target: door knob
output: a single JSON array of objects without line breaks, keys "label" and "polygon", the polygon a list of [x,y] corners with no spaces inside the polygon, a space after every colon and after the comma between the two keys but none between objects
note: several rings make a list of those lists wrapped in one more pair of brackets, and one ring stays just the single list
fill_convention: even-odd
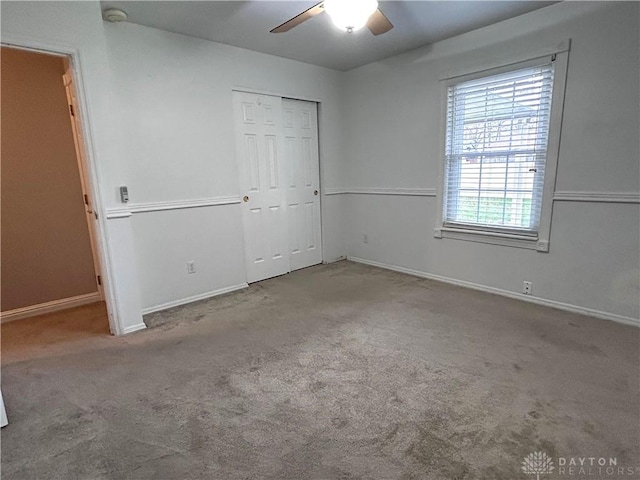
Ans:
[{"label": "door knob", "polygon": [[243,200],[244,202],[248,202],[249,200],[249,196],[245,195],[243,198]]},{"label": "door knob", "polygon": [[317,196],[318,194],[318,190],[314,190],[314,195]]}]

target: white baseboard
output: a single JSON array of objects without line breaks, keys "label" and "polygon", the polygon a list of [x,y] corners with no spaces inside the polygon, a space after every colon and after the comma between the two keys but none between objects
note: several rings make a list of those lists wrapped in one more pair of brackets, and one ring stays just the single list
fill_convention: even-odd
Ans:
[{"label": "white baseboard", "polygon": [[344,260],[348,259],[347,258],[346,256],[340,256],[332,259],[326,260],[325,259],[322,263],[326,265],[326,264],[330,264],[338,262]]},{"label": "white baseboard", "polygon": [[129,326],[124,328],[122,332],[122,335],[124,335],[138,331],[143,330],[147,328],[146,324],[145,324],[141,322],[141,323]]},{"label": "white baseboard", "polygon": [[80,295],[63,299],[43,303],[31,306],[24,307],[0,313],[1,323],[3,323],[34,316],[53,312],[80,306],[101,301],[102,300],[99,291],[93,293]]},{"label": "white baseboard", "polygon": [[528,295],[526,295],[497,288],[438,275],[431,274],[403,267],[396,266],[352,256],[347,256],[347,260],[403,273],[419,277],[430,279],[507,297],[571,312],[590,316],[633,326],[640,327],[640,320],[630,317],[614,314],[593,309]]},{"label": "white baseboard", "polygon": [[160,311],[179,306],[197,301],[206,299],[224,294],[229,293],[246,288],[250,285],[244,283],[227,287],[216,290],[169,302],[159,305],[142,309],[142,314],[144,315]]}]

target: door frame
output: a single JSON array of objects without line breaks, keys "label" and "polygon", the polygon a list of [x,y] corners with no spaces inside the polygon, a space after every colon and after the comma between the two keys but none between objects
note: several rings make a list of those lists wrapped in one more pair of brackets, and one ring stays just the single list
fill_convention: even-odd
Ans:
[{"label": "door frame", "polygon": [[[250,87],[238,86],[232,86],[229,98],[233,112],[233,92],[237,92],[280,97],[282,99],[289,99],[316,103],[317,107],[317,123],[318,145],[319,181],[319,188],[320,194],[319,198],[320,214],[320,247],[322,254],[322,264],[326,263],[324,243],[325,238],[323,212],[324,182],[324,164],[322,155],[321,140],[321,130],[320,125],[322,101],[318,98],[285,94],[281,92],[265,89],[257,89]],[[239,181],[240,176],[238,174],[238,192],[241,192]],[[237,151],[236,154],[236,165],[238,164]]]},{"label": "door frame", "polygon": [[[86,176],[85,180],[90,187],[88,193],[90,202],[98,217],[95,222],[95,247],[101,269],[100,273],[102,285],[102,292],[106,306],[110,332],[115,335],[122,333],[117,306],[113,291],[113,274],[111,266],[105,222],[104,208],[101,200],[100,185],[96,164],[96,154],[92,131],[89,119],[87,98],[85,86],[83,81],[84,71],[80,51],[74,48],[58,44],[40,42],[30,38],[16,37],[3,33],[0,45],[4,47],[33,52],[67,59],[71,70],[76,91],[79,117],[79,122],[82,133],[85,155],[78,158],[78,162],[82,162]],[[83,169],[79,168],[79,173],[83,176]]]}]

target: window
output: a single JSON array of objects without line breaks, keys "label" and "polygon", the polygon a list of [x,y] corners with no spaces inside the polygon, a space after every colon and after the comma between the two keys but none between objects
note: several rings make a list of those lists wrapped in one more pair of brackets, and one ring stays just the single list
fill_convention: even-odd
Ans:
[{"label": "window", "polygon": [[509,232],[537,236],[540,219],[547,152],[554,71],[553,62],[542,65],[525,68],[455,84],[448,87],[445,165],[444,225]]},{"label": "window", "polygon": [[441,80],[443,89],[443,110],[442,179],[438,195],[439,215],[436,223],[435,237],[504,245],[548,252],[556,174],[570,43],[568,39],[525,61],[506,58],[503,66],[449,76]]}]

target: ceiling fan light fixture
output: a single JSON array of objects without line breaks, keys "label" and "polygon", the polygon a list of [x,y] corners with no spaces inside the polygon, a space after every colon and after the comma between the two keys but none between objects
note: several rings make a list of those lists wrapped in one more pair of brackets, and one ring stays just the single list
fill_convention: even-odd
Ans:
[{"label": "ceiling fan light fixture", "polygon": [[370,16],[375,12],[378,7],[377,0],[324,0],[324,8],[331,18],[334,24],[339,28],[348,32],[352,32],[360,29],[365,26]]}]

